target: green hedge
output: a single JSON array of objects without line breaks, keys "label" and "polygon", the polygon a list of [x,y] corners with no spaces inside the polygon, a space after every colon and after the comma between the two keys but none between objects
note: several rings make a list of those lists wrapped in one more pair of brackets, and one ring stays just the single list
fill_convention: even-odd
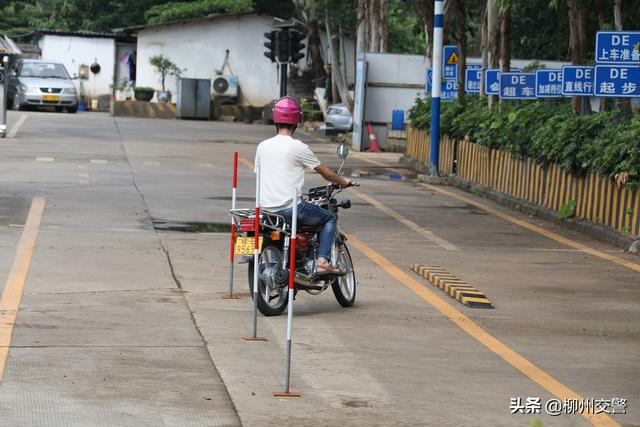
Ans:
[{"label": "green hedge", "polygon": [[[514,103],[502,103],[500,107],[489,110],[484,102],[476,96],[465,98],[464,102],[442,102],[441,107],[441,134],[460,139],[466,136],[475,143],[509,152],[519,157],[532,157],[544,163],[553,162],[579,177],[590,170],[613,178],[620,173],[628,172],[628,184],[633,188],[640,188],[640,116],[634,116],[629,122],[619,122],[617,110],[583,116],[572,114],[569,100]],[[429,130],[431,117],[431,98],[417,98],[414,106],[409,112],[409,118],[413,127],[425,130]]]}]

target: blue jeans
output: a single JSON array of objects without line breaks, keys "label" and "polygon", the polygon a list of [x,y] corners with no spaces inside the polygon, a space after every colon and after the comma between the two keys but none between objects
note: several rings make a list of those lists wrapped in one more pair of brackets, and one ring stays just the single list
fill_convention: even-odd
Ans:
[{"label": "blue jeans", "polygon": [[[335,215],[327,210],[311,203],[302,202],[298,204],[298,210],[297,214],[298,220],[298,225],[311,226],[322,226],[319,236],[319,257],[323,257],[330,262],[332,247],[334,243],[336,234],[337,222]],[[291,221],[292,213],[292,208],[282,210],[275,212]]]}]

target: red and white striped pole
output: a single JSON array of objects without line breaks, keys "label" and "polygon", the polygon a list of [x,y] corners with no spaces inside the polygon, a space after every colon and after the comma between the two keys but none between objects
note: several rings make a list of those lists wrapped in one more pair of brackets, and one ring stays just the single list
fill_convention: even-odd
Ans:
[{"label": "red and white striped pole", "polygon": [[259,243],[260,237],[260,166],[259,164],[255,166],[256,176],[256,198],[255,207],[254,240],[254,260],[253,283],[253,320],[252,335],[248,337],[244,337],[244,340],[249,341],[266,341],[266,338],[257,336],[257,310],[259,270],[259,253],[260,247]]},{"label": "red and white striped pole", "polygon": [[295,188],[294,193],[292,215],[292,221],[290,242],[289,255],[289,276],[288,299],[287,335],[285,363],[285,390],[282,392],[273,392],[274,397],[303,397],[300,393],[290,391],[290,372],[291,362],[293,309],[295,289],[295,261],[296,247],[297,225],[298,188]]},{"label": "red and white striped pole", "polygon": [[[239,297],[233,295],[234,270],[235,252],[236,226],[232,217],[231,222],[230,247],[230,271],[229,290],[229,294],[223,297],[223,299],[239,299]],[[234,152],[233,159],[233,167],[232,190],[232,210],[236,210],[237,192],[238,159],[238,152]]]}]

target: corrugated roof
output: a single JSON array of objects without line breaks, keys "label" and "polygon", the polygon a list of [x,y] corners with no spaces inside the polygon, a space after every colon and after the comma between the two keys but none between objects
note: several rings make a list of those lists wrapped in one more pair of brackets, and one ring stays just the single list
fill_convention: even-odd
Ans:
[{"label": "corrugated roof", "polygon": [[212,14],[205,16],[194,18],[170,21],[157,24],[151,24],[139,25],[121,28],[115,28],[111,31],[115,33],[129,33],[144,29],[153,28],[171,25],[192,23],[206,21],[211,21],[221,19],[253,15],[261,15],[257,12],[251,11],[249,12],[226,13],[216,14]]},{"label": "corrugated roof", "polygon": [[4,35],[0,35],[0,53],[5,54],[9,54],[18,55],[22,53],[22,52],[18,47],[13,40],[8,37]]}]

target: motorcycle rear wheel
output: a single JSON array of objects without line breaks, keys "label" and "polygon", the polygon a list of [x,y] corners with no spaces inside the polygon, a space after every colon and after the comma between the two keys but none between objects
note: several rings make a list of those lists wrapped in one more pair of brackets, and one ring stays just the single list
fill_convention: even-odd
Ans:
[{"label": "motorcycle rear wheel", "polygon": [[[288,287],[277,287],[269,283],[269,276],[275,272],[273,269],[278,269],[282,264],[283,257],[282,253],[278,247],[271,245],[263,247],[259,260],[259,270],[257,302],[258,309],[264,316],[277,316],[283,313],[287,307],[288,301]],[[254,273],[254,262],[252,259],[248,264],[248,280],[249,290],[253,299]],[[264,297],[267,293],[267,283],[269,286],[268,297]]]},{"label": "motorcycle rear wheel", "polygon": [[354,305],[356,296],[356,278],[351,257],[348,249],[345,241],[335,244],[334,249],[337,252],[335,257],[337,266],[347,273],[345,275],[337,278],[331,284],[333,292],[339,304],[343,307],[350,307]]}]

